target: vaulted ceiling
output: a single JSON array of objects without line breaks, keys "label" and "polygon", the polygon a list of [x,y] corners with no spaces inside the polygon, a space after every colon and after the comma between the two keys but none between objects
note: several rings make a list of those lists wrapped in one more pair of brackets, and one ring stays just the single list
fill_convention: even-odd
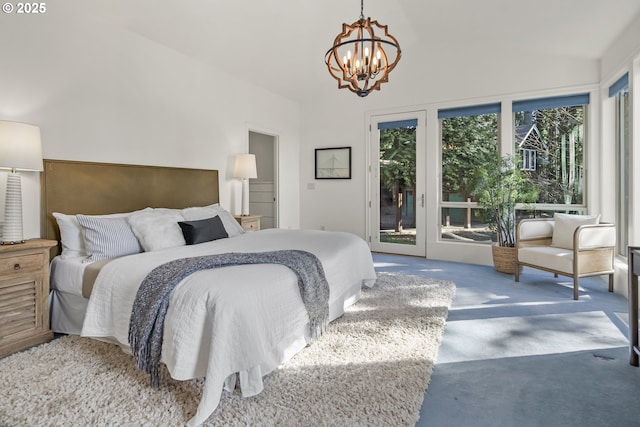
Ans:
[{"label": "vaulted ceiling", "polygon": [[[286,97],[303,102],[336,85],[324,66],[324,55],[344,22],[351,23],[359,19],[360,3],[356,0],[252,0],[92,0],[76,2],[78,6],[113,23],[195,59],[210,64]],[[601,58],[607,48],[640,11],[640,2],[636,0],[393,0],[364,0],[364,14],[389,26],[389,31],[399,40],[403,50],[403,58],[398,67],[420,64],[420,60],[435,61],[445,53],[478,58],[483,51],[498,52],[503,55],[512,55],[516,61],[539,54],[565,56],[595,60]]]}]

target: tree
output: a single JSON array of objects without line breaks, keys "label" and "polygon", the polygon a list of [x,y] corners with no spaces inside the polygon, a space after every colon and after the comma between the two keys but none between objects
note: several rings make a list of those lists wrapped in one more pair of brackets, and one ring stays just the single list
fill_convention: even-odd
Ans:
[{"label": "tree", "polygon": [[404,128],[393,128],[380,131],[380,177],[381,187],[386,189],[391,192],[395,208],[395,222],[394,227],[395,231],[402,231],[402,210],[403,204],[402,195],[405,188],[415,188],[416,150],[416,127],[406,127]]},{"label": "tree", "polygon": [[538,166],[536,171],[526,172],[527,179],[534,185],[540,189],[539,203],[560,204],[579,204],[583,202],[584,164],[584,140],[583,136],[584,106],[573,106],[571,107],[561,107],[516,113],[516,126],[527,124],[535,124],[540,133],[541,139],[539,146],[534,147],[538,152]]},{"label": "tree", "polygon": [[459,194],[464,200],[472,196],[475,177],[474,171],[482,167],[490,161],[497,149],[497,114],[486,114],[466,117],[454,117],[443,120],[442,125],[442,182],[443,200],[449,200],[450,194]]},{"label": "tree", "polygon": [[525,178],[519,166],[519,160],[511,157],[502,157],[495,151],[493,157],[482,167],[478,169],[478,178],[476,182],[474,192],[478,198],[478,203],[486,209],[490,219],[490,229],[495,232],[499,246],[508,247],[515,247],[516,205],[522,203],[530,204],[536,201],[539,192]]},{"label": "tree", "polygon": [[[442,201],[451,201],[456,194],[460,200],[472,199],[477,170],[485,165],[497,151],[498,125],[498,114],[485,114],[473,116],[447,118],[442,121]],[[449,226],[450,214],[449,209],[445,208],[443,221]]]}]

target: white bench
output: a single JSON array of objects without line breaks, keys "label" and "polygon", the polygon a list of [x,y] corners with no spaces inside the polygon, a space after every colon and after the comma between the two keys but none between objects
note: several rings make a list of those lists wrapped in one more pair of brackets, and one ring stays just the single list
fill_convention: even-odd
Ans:
[{"label": "white bench", "polygon": [[516,229],[516,258],[515,281],[519,283],[520,267],[525,266],[551,272],[556,275],[562,275],[572,277],[574,286],[573,299],[577,301],[579,294],[579,278],[591,276],[604,275],[609,275],[609,292],[613,292],[614,268],[614,254],[616,242],[616,233],[614,224],[603,223],[577,226],[574,231],[571,248],[552,245],[556,220],[543,218],[545,219],[526,219],[519,222]]}]

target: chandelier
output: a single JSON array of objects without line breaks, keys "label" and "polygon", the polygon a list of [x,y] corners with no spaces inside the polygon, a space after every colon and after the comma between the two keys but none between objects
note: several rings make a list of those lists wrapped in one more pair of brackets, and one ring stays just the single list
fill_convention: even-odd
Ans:
[{"label": "chandelier", "polygon": [[363,0],[361,0],[361,12],[359,20],[350,25],[343,23],[342,32],[336,36],[332,47],[325,55],[325,62],[330,73],[338,82],[338,88],[347,88],[361,97],[367,96],[371,91],[380,89],[380,85],[388,81],[389,72],[394,69],[401,56],[401,50],[397,39],[388,33],[387,26],[374,21],[369,18],[365,20],[363,12]]}]

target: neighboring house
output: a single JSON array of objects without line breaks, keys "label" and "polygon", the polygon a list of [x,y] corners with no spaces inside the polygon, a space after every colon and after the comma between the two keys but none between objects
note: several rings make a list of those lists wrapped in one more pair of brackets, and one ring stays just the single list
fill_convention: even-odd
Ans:
[{"label": "neighboring house", "polygon": [[583,123],[575,123],[572,119],[569,109],[559,109],[562,113],[561,117],[551,124],[552,129],[547,129],[546,135],[554,135],[554,128],[563,128],[567,129],[554,138],[545,138],[536,117],[538,112],[534,111],[525,112],[521,124],[516,125],[514,132],[514,138],[516,149],[516,154],[520,156],[520,168],[528,173],[529,178],[541,191],[539,202],[544,203],[561,204],[581,203],[584,189],[584,172],[582,158],[584,139]]},{"label": "neighboring house", "polygon": [[515,132],[515,141],[516,145],[519,149],[519,154],[521,157],[521,169],[527,171],[535,171],[539,160],[544,161],[548,156],[547,148],[542,136],[536,124],[530,122],[516,127]]}]

